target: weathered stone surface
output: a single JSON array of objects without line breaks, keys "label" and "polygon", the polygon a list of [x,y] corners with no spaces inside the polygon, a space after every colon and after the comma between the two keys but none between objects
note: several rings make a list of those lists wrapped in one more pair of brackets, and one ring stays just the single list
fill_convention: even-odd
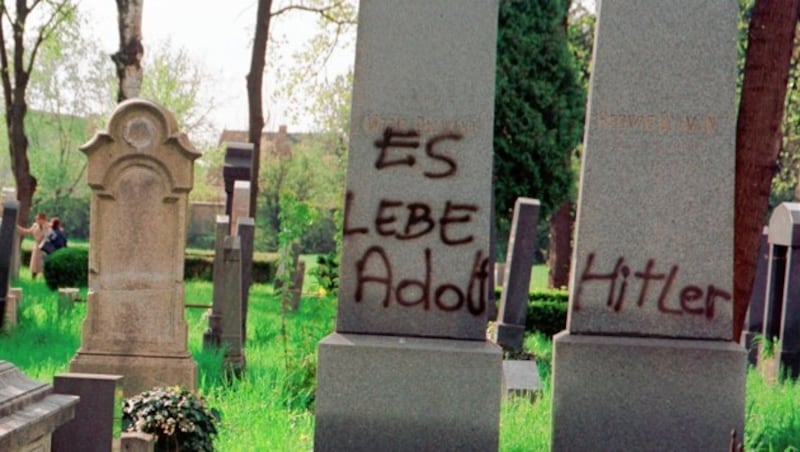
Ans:
[{"label": "weathered stone surface", "polygon": [[53,386],[30,379],[9,362],[0,360],[0,451],[49,451],[51,435],[56,428],[74,418],[78,397],[69,395],[53,394]]},{"label": "weathered stone surface", "polygon": [[237,180],[234,184],[233,195],[233,200],[230,218],[231,218],[230,231],[230,235],[236,235],[238,230],[239,219],[251,217],[250,212],[250,200],[251,186],[250,181]]},{"label": "weathered stone surface", "polygon": [[575,335],[565,331],[554,336],[554,357],[553,390],[558,396],[553,398],[552,416],[553,422],[552,451],[602,450],[675,450],[728,451],[731,431],[744,432],[744,397],[746,378],[746,355],[743,348],[730,341],[688,340]]},{"label": "weathered stone surface", "polygon": [[19,204],[16,200],[8,200],[3,203],[2,220],[0,220],[0,328],[4,323],[2,313],[7,312],[7,295],[10,282],[12,278],[13,252],[16,241],[16,228],[18,216]]},{"label": "weathered stone surface", "polygon": [[644,0],[633,2],[604,2],[600,5],[582,167],[581,190],[576,229],[576,247],[568,329],[574,333],[650,335],[730,340],[732,328],[733,212],[735,133],[735,98],[737,5],[733,1]]},{"label": "weathered stone surface", "polygon": [[508,248],[501,300],[499,314],[499,321],[495,330],[495,341],[505,349],[520,350],[523,346],[525,325],[527,318],[531,273],[536,251],[536,236],[540,202],[534,199],[526,198],[518,198],[515,203],[511,229],[508,244]]},{"label": "weathered stone surface", "polygon": [[204,348],[219,347],[222,331],[222,316],[224,292],[222,281],[224,276],[223,267],[224,248],[225,238],[229,235],[230,225],[229,215],[220,215],[216,217],[215,238],[215,253],[213,271],[213,292],[212,311],[209,317],[209,326],[204,335]]},{"label": "weathered stone surface", "polygon": [[149,388],[137,386],[143,382],[194,387],[196,366],[187,349],[187,328],[184,318],[184,297],[183,274],[188,194],[193,185],[193,161],[201,154],[192,148],[185,134],[179,133],[173,116],[156,104],[142,99],[131,99],[120,104],[112,114],[106,130],[98,132],[90,142],[80,149],[88,156],[87,180],[92,190],[91,209],[88,310],[84,323],[81,346],[70,367],[72,372],[125,374],[125,393],[130,394]]},{"label": "weathered stone surface", "polygon": [[487,294],[491,266],[489,248],[491,209],[492,149],[497,2],[411,1],[373,1],[360,3],[347,182],[347,195],[337,332],[443,337],[484,340],[488,307]]},{"label": "weathered stone surface", "polygon": [[526,397],[532,400],[535,398],[535,393],[542,390],[542,385],[535,360],[504,360],[502,364],[503,368],[503,393],[506,395],[513,395]]},{"label": "weathered stone surface", "polygon": [[239,237],[230,236],[225,238],[222,263],[223,273],[221,282],[223,295],[222,302],[222,324],[221,345],[225,348],[224,365],[238,375],[244,370],[245,362],[242,345],[242,315],[241,292],[241,251]]},{"label": "weathered stone surface", "polygon": [[58,288],[58,309],[59,313],[63,313],[71,310],[75,302],[79,297],[79,289],[75,288]]},{"label": "weathered stone surface", "polygon": [[783,203],[774,209],[770,219],[768,239],[770,247],[770,256],[768,272],[763,336],[769,340],[778,339],[776,354],[782,367],[780,371],[786,371],[788,375],[795,378],[800,376],[800,203]]},{"label": "weathered stone surface", "polygon": [[242,313],[242,340],[244,345],[247,338],[247,317],[249,301],[249,292],[252,281],[252,267],[254,247],[255,225],[255,220],[251,217],[238,218],[237,225],[237,234],[240,238],[241,254],[241,291]]},{"label": "weathered stone surface", "polygon": [[375,451],[376,445],[393,450],[436,450],[489,451],[498,449],[501,360],[501,348],[488,342],[346,334],[332,334],[320,342],[315,422],[314,451]]},{"label": "weathered stone surface", "polygon": [[138,432],[125,432],[120,435],[121,452],[154,452],[157,440],[156,436],[150,434]]},{"label": "weathered stone surface", "polygon": [[235,181],[240,180],[250,181],[252,169],[252,158],[254,146],[250,143],[231,142],[226,145],[223,170],[223,176],[226,195],[226,201],[225,214],[232,217],[232,211],[234,187]]},{"label": "weathered stone surface", "polygon": [[122,417],[121,406],[122,400],[115,400],[118,391],[122,389],[122,376],[117,375],[63,373],[54,376],[53,388],[55,393],[60,394],[74,395],[80,397],[80,402],[77,406],[74,419],[60,426],[54,433],[52,439],[52,452],[71,452],[77,450],[84,452],[106,452],[112,450],[114,420]]}]

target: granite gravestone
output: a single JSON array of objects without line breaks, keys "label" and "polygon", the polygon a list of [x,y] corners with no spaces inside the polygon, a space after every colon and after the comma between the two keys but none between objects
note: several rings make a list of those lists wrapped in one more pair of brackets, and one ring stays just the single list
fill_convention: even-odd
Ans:
[{"label": "granite gravestone", "polygon": [[[241,264],[241,251],[239,237],[229,236],[224,239],[222,263],[222,278],[221,282],[222,290],[222,333],[219,341],[225,350],[224,361],[224,368],[239,376],[245,369],[245,359],[242,346]],[[219,283],[215,280],[215,285]]]},{"label": "granite gravestone", "polygon": [[756,266],[756,271],[751,294],[745,326],[740,342],[744,346],[748,353],[748,363],[754,366],[758,366],[758,350],[756,336],[763,334],[765,302],[769,261],[768,225],[763,227],[759,250],[759,255]]},{"label": "granite gravestone", "polygon": [[3,327],[7,301],[7,297],[9,286],[12,276],[12,260],[13,250],[15,246],[16,228],[18,216],[19,204],[15,199],[3,202],[2,221],[0,224],[0,328]]},{"label": "granite gravestone", "polygon": [[336,332],[320,342],[314,443],[316,450],[374,450],[379,443],[400,450],[491,450],[497,449],[501,382],[501,349],[485,340],[490,268],[491,173],[497,2],[440,0],[360,1],[343,238],[343,251]]},{"label": "granite gravestone", "polygon": [[122,377],[118,375],[63,373],[54,376],[53,389],[55,393],[78,396],[81,400],[76,409],[75,418],[66,423],[54,432],[52,439],[52,452],[69,452],[77,450],[84,452],[105,452],[113,450],[113,444],[114,422],[122,417],[121,405],[123,401],[117,400],[122,388]]},{"label": "granite gravestone", "polygon": [[119,104],[110,117],[107,130],[98,132],[90,142],[80,149],[88,156],[87,180],[92,190],[89,267],[89,290],[81,346],[70,366],[70,372],[124,375],[124,393],[131,395],[156,386],[180,385],[193,390],[196,384],[196,365],[187,348],[187,327],[184,317],[184,291],[183,278],[188,195],[193,185],[193,161],[201,155],[190,144],[185,134],[179,132],[173,115],[151,101],[132,99]]},{"label": "granite gravestone", "polygon": [[223,173],[224,187],[226,194],[226,201],[225,214],[231,217],[232,213],[235,180],[251,181],[252,162],[254,146],[250,143],[231,142],[227,144],[224,160]]},{"label": "granite gravestone", "polygon": [[763,338],[770,340],[778,339],[775,355],[781,367],[780,371],[793,378],[800,376],[800,203],[785,203],[775,208],[770,218],[768,239],[770,251],[764,320]]},{"label": "granite gravestone", "polygon": [[529,298],[531,273],[536,251],[536,234],[540,202],[534,199],[526,198],[518,198],[515,203],[511,229],[508,244],[507,258],[505,266],[508,270],[504,272],[504,279],[499,314],[500,321],[496,324],[495,341],[506,350],[521,350],[523,345]]},{"label": "granite gravestone", "polygon": [[360,1],[348,164],[342,262],[336,332],[320,342],[314,444],[316,450],[374,450],[379,443],[400,450],[497,450],[501,383],[501,350],[486,339],[490,263],[491,177],[497,3],[442,0]]},{"label": "granite gravestone", "polygon": [[734,196],[737,3],[732,1],[644,0],[600,3],[583,157],[567,330],[554,337],[552,450],[728,450],[731,431],[743,432],[746,355],[744,349],[732,341],[733,203]]},{"label": "granite gravestone", "polygon": [[209,316],[209,326],[204,334],[203,343],[206,349],[219,346],[222,332],[222,324],[224,289],[222,281],[224,277],[223,267],[224,249],[224,243],[230,229],[230,223],[228,215],[218,215],[216,219],[215,240],[215,252],[213,268],[213,291],[212,310]]}]

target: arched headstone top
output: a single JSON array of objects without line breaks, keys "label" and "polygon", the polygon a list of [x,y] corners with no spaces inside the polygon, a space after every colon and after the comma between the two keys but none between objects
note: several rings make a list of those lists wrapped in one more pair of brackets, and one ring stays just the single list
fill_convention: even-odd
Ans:
[{"label": "arched headstone top", "polygon": [[115,172],[111,170],[120,165],[127,166],[145,161],[156,162],[166,168],[171,168],[168,172],[172,191],[184,192],[192,189],[193,161],[202,155],[190,143],[185,133],[179,132],[175,118],[170,112],[152,101],[137,98],[127,100],[119,104],[111,115],[106,129],[98,131],[91,140],[79,149],[88,156],[89,164],[87,174],[89,185],[98,190],[102,190],[108,185],[108,174]]},{"label": "arched headstone top", "polygon": [[769,227],[768,240],[770,244],[777,245],[795,247],[800,246],[800,203],[792,203],[784,202],[775,208],[770,218]]}]

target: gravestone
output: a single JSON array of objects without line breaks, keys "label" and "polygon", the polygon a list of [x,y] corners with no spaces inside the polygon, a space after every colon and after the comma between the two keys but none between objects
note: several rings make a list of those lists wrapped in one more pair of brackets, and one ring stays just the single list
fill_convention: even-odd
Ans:
[{"label": "gravestone", "polygon": [[58,310],[60,314],[67,312],[73,308],[74,304],[79,298],[79,289],[75,288],[58,288]]},{"label": "gravestone", "polygon": [[224,363],[225,368],[239,375],[245,370],[245,359],[242,347],[241,262],[241,251],[239,237],[229,236],[224,239],[222,266],[222,276],[221,280],[222,292],[222,330],[220,343],[225,348]]},{"label": "gravestone", "polygon": [[251,185],[249,181],[236,180],[234,184],[232,206],[230,215],[231,221],[230,228],[230,234],[235,235],[238,229],[239,220],[245,218],[250,217],[250,203]]},{"label": "gravestone", "polygon": [[319,343],[314,450],[373,450],[382,443],[398,450],[497,450],[498,444],[499,409],[501,394],[501,349],[486,339],[490,262],[491,182],[494,90],[497,2],[438,0],[373,0],[360,2],[343,233],[343,249],[336,331]]},{"label": "gravestone", "polygon": [[224,158],[223,177],[226,195],[226,200],[225,215],[232,216],[234,188],[235,181],[240,180],[251,181],[252,161],[254,148],[253,144],[248,143],[231,142],[227,144]]},{"label": "gravestone", "polygon": [[288,307],[290,311],[299,311],[305,272],[305,262],[301,261],[298,261],[295,268],[295,271],[292,276],[291,285],[287,293],[283,294],[282,295],[284,307]]},{"label": "gravestone", "polygon": [[9,288],[6,295],[4,317],[3,329],[7,331],[11,331],[16,328],[18,321],[19,308],[22,301],[22,288]]},{"label": "gravestone", "polygon": [[92,191],[90,218],[89,287],[87,298],[87,314],[83,326],[81,346],[70,366],[70,372],[124,375],[124,394],[132,395],[156,386],[180,385],[191,390],[195,389],[197,366],[187,348],[187,327],[184,317],[184,285],[183,281],[188,195],[193,185],[194,160],[201,155],[190,144],[185,134],[179,132],[173,115],[151,101],[132,99],[119,104],[109,119],[107,130],[97,132],[92,140],[81,148],[88,158],[87,180]]},{"label": "gravestone", "polygon": [[521,350],[523,345],[529,298],[531,273],[536,251],[536,236],[540,202],[534,199],[526,198],[518,198],[515,203],[511,229],[508,244],[508,248],[504,276],[499,315],[500,320],[496,326],[494,338],[497,344],[501,346],[506,350]]},{"label": "gravestone", "polygon": [[733,250],[737,2],[682,0],[642,0],[634,2],[601,2],[599,8],[585,138],[567,329],[554,337],[552,450],[728,450],[731,431],[743,433],[746,351],[732,340]]},{"label": "gravestone", "polygon": [[223,268],[224,250],[225,239],[228,235],[230,229],[229,222],[229,217],[226,215],[218,215],[216,219],[215,238],[215,253],[213,269],[213,291],[212,310],[209,316],[209,326],[204,335],[203,343],[205,349],[214,348],[219,347],[222,330],[223,300],[225,295],[222,281],[224,276]]},{"label": "gravestone", "polygon": [[70,395],[53,394],[53,386],[30,379],[9,362],[0,360],[0,450],[28,452],[41,451],[50,451],[51,438],[54,431],[63,424],[74,418],[78,397]]},{"label": "gravestone", "polygon": [[7,297],[10,282],[12,278],[13,252],[16,243],[16,229],[19,207],[19,203],[15,200],[7,200],[3,202],[2,223],[0,223],[0,329],[4,324],[3,313],[6,313]]},{"label": "gravestone", "polygon": [[756,336],[763,334],[763,321],[764,317],[767,277],[769,262],[768,226],[764,226],[759,248],[759,255],[756,266],[756,271],[752,288],[752,292],[748,306],[748,312],[746,320],[746,326],[742,334],[741,343],[748,353],[748,364],[755,366],[758,364],[758,350]]},{"label": "gravestone", "polygon": [[54,376],[53,387],[55,393],[79,396],[80,400],[73,419],[60,426],[54,433],[52,439],[52,452],[70,452],[78,450],[85,452],[106,452],[112,450],[112,445],[115,419],[119,420],[122,416],[121,406],[123,401],[115,399],[122,389],[122,376],[116,375],[63,373]]},{"label": "gravestone", "polygon": [[120,436],[120,448],[121,452],[154,452],[156,443],[158,438],[154,435],[141,432],[123,432]]},{"label": "gravestone", "polygon": [[[21,260],[19,244],[19,236],[15,227],[14,232],[14,239],[13,244],[18,244],[11,248],[10,261],[10,276],[9,280],[13,280],[19,278],[19,269],[21,264]],[[2,187],[2,201],[4,205],[7,203],[16,204],[18,209],[17,189],[10,187]]]},{"label": "gravestone", "polygon": [[768,239],[770,250],[763,336],[767,340],[779,339],[775,346],[775,357],[780,364],[781,372],[785,371],[787,376],[794,378],[800,377],[800,203],[790,203],[784,202],[775,208],[770,218]]},{"label": "gravestone", "polygon": [[237,234],[240,239],[241,253],[241,283],[242,339],[243,345],[246,341],[247,337],[247,317],[249,302],[249,292],[252,281],[252,267],[254,248],[254,243],[255,223],[252,217],[238,218],[237,225]]}]

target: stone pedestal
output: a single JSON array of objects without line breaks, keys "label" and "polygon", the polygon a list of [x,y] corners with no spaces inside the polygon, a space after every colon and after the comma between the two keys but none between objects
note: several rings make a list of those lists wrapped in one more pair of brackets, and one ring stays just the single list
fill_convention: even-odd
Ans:
[{"label": "stone pedestal", "polygon": [[157,386],[181,386],[193,390],[197,385],[197,365],[189,352],[182,355],[157,356],[151,355],[128,355],[116,353],[112,354],[81,352],[70,362],[70,372],[77,373],[100,373],[124,375],[124,395],[128,397]]},{"label": "stone pedestal", "polygon": [[385,447],[394,450],[430,450],[489,451],[498,449],[499,416],[501,365],[501,349],[490,342],[398,337],[333,333],[320,342],[319,351],[316,414],[315,451],[371,451]]},{"label": "stone pedestal", "polygon": [[553,430],[552,451],[599,450],[598,445],[602,444],[602,450],[677,450],[728,451],[731,431],[735,430],[741,439],[744,426],[744,399],[738,395],[744,393],[746,380],[746,351],[733,342],[721,341],[574,335],[564,331],[554,336],[554,361],[558,362],[552,377],[554,394],[552,413],[553,424],[559,427]]}]

